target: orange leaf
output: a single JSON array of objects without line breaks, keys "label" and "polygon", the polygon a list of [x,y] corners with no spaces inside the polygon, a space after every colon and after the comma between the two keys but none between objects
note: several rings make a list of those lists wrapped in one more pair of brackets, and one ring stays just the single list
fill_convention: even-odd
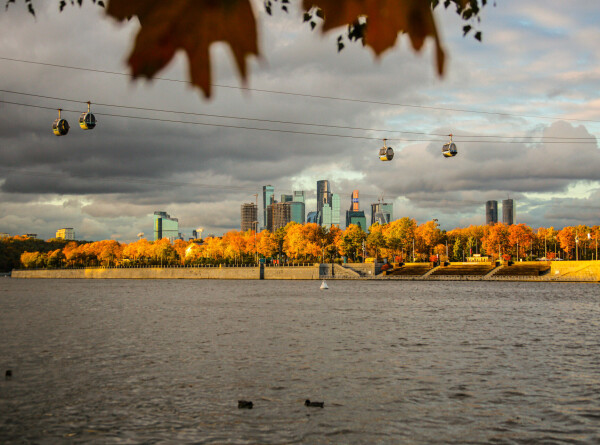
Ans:
[{"label": "orange leaf", "polygon": [[184,49],[189,60],[191,82],[202,89],[207,98],[211,93],[211,77],[209,47],[213,42],[224,41],[231,47],[239,72],[245,81],[247,71],[245,58],[249,55],[258,55],[257,35],[255,18],[249,0],[111,0],[106,13],[119,20],[124,20],[136,15],[140,19],[141,29],[136,38],[135,46],[128,60],[133,76],[151,78],[171,61],[177,50]]},{"label": "orange leaf", "polygon": [[427,36],[433,37],[436,45],[436,59],[439,75],[443,74],[445,56],[438,35],[434,20],[430,2],[423,0],[303,0],[303,7],[307,10],[314,6],[320,8],[324,14],[324,21],[323,32],[342,26],[346,26],[353,23],[360,17],[367,17],[367,24],[364,37],[365,44],[371,47],[378,56],[387,49],[395,45],[399,33],[408,33],[413,47],[417,51],[421,50]]}]

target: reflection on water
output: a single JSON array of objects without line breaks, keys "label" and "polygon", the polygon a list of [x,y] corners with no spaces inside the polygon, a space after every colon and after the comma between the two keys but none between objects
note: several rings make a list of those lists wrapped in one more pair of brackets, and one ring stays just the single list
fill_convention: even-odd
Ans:
[{"label": "reflection on water", "polygon": [[[319,291],[319,281],[99,280],[28,280],[2,279],[0,287],[0,372],[11,369],[14,377],[0,382],[0,442],[70,440],[104,442],[301,443],[600,443],[600,292],[597,285],[542,283],[331,281],[329,291]],[[325,409],[304,407],[306,399],[325,401]],[[254,401],[253,410],[237,409],[239,399]]]}]

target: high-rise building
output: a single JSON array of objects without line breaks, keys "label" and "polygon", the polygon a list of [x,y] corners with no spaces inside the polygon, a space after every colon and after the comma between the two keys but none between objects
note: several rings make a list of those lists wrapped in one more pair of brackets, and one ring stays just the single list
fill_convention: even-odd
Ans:
[{"label": "high-rise building", "polygon": [[330,203],[331,195],[330,185],[328,180],[321,180],[317,182],[317,212],[321,212],[324,204]]},{"label": "high-rise building", "polygon": [[293,221],[299,224],[305,224],[305,202],[295,201],[286,203],[290,208],[290,221]]},{"label": "high-rise building", "polygon": [[355,190],[352,192],[351,199],[351,205],[349,210],[354,211],[358,211],[360,210],[359,205],[359,190]]},{"label": "high-rise building", "polygon": [[320,212],[316,211],[312,211],[314,212],[310,212],[307,214],[306,221],[307,223],[311,223],[320,224]]},{"label": "high-rise building", "polygon": [[498,221],[498,202],[494,200],[491,200],[486,202],[485,212],[486,220],[486,225],[492,225],[497,223]]},{"label": "high-rise building", "polygon": [[281,197],[280,202],[289,202],[293,201],[293,195],[285,194],[281,194]]},{"label": "high-rise building", "polygon": [[249,230],[257,230],[258,220],[257,221],[258,215],[257,205],[254,203],[244,203],[241,207],[241,231],[245,232]]},{"label": "high-rise building", "polygon": [[338,194],[330,194],[330,202],[323,204],[322,208],[321,217],[321,226],[328,228],[334,225],[339,227],[340,223],[340,198]]},{"label": "high-rise building", "polygon": [[289,203],[275,203],[268,206],[267,211],[267,229],[273,233],[279,229],[284,227],[291,221],[290,216],[290,207]]},{"label": "high-rise building", "polygon": [[168,238],[172,242],[181,237],[179,230],[179,224],[177,218],[172,218],[168,213],[161,211],[155,211],[154,214],[154,242],[164,238]]},{"label": "high-rise building", "polygon": [[366,217],[363,210],[356,211],[348,210],[346,213],[346,228],[352,224],[360,226],[362,230],[366,232],[368,228],[366,221]]},{"label": "high-rise building", "polygon": [[263,188],[263,227],[267,227],[267,207],[275,202],[274,197],[274,187],[270,185],[264,185]]},{"label": "high-rise building", "polygon": [[516,213],[514,206],[514,203],[512,199],[507,199],[502,201],[502,221],[504,225],[510,225],[514,224]]},{"label": "high-rise building", "polygon": [[75,239],[75,233],[73,228],[62,228],[56,231],[56,236],[54,236],[58,239],[73,240]]},{"label": "high-rise building", "polygon": [[300,202],[305,203],[305,192],[303,191],[293,191],[293,201],[296,202]]},{"label": "high-rise building", "polygon": [[393,219],[393,203],[378,202],[371,204],[371,225],[377,222],[382,225],[390,223]]},{"label": "high-rise building", "polygon": [[341,200],[339,194],[337,194],[333,193],[332,195],[331,193],[331,210],[332,214],[331,219],[331,225],[336,225],[338,228],[340,225],[340,218],[341,204]]}]

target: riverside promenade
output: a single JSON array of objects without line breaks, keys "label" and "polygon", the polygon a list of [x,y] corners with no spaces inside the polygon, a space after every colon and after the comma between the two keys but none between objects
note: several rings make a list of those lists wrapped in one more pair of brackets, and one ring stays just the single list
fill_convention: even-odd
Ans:
[{"label": "riverside promenade", "polygon": [[600,282],[600,261],[554,261],[552,262],[522,262],[509,265],[497,265],[493,263],[448,263],[444,265],[436,266],[430,263],[407,263],[382,272],[380,263],[328,264],[313,264],[286,266],[268,266],[164,267],[98,267],[59,269],[13,270],[11,277],[19,279],[175,279],[284,280],[357,279],[391,280],[472,281],[526,281],[549,282]]}]

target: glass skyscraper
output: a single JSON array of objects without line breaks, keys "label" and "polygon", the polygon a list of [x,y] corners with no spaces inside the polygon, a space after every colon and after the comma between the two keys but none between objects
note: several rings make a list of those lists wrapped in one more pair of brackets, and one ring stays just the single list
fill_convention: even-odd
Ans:
[{"label": "glass skyscraper", "polygon": [[288,202],[287,204],[290,208],[290,220],[300,224],[305,224],[305,203],[303,202],[293,201],[295,202]]},{"label": "glass skyscraper", "polygon": [[177,218],[171,218],[169,214],[165,212],[161,211],[155,211],[154,214],[154,242],[164,238],[168,238],[172,242],[180,238],[179,229],[179,224]]},{"label": "glass skyscraper", "polygon": [[393,220],[393,203],[378,202],[371,204],[371,225],[377,222],[382,225],[387,224]]},{"label": "glass skyscraper", "polygon": [[270,185],[264,185],[263,188],[263,227],[267,228],[267,210],[268,206],[274,203],[274,187]]},{"label": "glass skyscraper", "polygon": [[305,203],[305,192],[303,191],[293,191],[293,201],[296,202],[300,202]]},{"label": "glass skyscraper", "polygon": [[317,182],[317,211],[320,212],[322,211],[324,204],[330,203],[331,195],[330,186],[328,180],[321,180]]}]

